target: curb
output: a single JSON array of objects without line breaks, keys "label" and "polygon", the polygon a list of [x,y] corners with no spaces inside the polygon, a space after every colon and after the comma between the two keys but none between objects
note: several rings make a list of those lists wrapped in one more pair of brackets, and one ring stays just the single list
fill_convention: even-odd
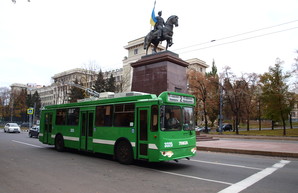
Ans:
[{"label": "curb", "polygon": [[223,148],[209,147],[203,147],[197,146],[197,150],[206,151],[216,152],[231,153],[245,154],[254,155],[272,156],[275,157],[285,157],[298,158],[298,153],[280,152],[270,152],[266,151],[252,150],[234,149]]},{"label": "curb", "polygon": [[292,141],[290,140],[298,141],[298,137],[289,137],[285,136],[285,137],[280,136],[282,137],[274,136],[257,136],[241,135],[218,135],[210,134],[206,134],[206,136],[208,136],[218,138],[226,138],[243,139],[257,139],[274,140],[288,140]]}]

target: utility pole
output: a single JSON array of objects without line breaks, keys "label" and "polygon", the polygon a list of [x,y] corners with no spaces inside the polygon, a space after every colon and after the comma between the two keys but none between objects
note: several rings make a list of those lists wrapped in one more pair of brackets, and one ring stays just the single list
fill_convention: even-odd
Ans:
[{"label": "utility pole", "polygon": [[221,83],[219,84],[220,90],[220,101],[219,116],[219,131],[221,135],[222,133],[222,121],[223,117],[222,113],[223,105],[223,89]]},{"label": "utility pole", "polygon": [[32,126],[32,117],[34,112],[34,108],[31,107],[27,109],[27,113],[29,116],[29,130]]},{"label": "utility pole", "polygon": [[12,92],[11,93],[11,100],[12,100],[10,104],[10,121],[13,122],[13,118],[14,108],[14,97],[13,99],[14,96]]},{"label": "utility pole", "polygon": [[259,131],[261,131],[261,105],[260,107],[261,103],[260,105],[261,101],[260,103],[260,97],[258,103],[259,103],[258,106],[258,111],[259,125]]},{"label": "utility pole", "polygon": [[36,120],[36,112],[35,114],[36,110],[36,102],[34,102],[33,115],[33,122],[32,126],[33,126]]}]

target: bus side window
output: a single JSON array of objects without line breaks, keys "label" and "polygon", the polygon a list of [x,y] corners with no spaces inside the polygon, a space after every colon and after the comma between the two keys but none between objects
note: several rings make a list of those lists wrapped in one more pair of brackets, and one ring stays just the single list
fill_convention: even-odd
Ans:
[{"label": "bus side window", "polygon": [[132,125],[133,127],[134,117],[134,113],[132,112],[125,112],[123,113],[115,113],[114,124],[114,126],[123,127],[130,127]]},{"label": "bus side window", "polygon": [[97,106],[96,109],[96,126],[112,126],[113,105],[112,107],[112,105],[109,105],[105,106]]},{"label": "bus side window", "polygon": [[66,109],[59,109],[58,111],[57,109],[56,116],[56,125],[65,125],[66,123]]},{"label": "bus side window", "polygon": [[135,106],[133,103],[129,103],[127,104],[119,104],[115,105],[114,120],[114,126],[123,127],[130,127],[132,124],[133,126],[134,118],[134,110]]},{"label": "bus side window", "polygon": [[158,131],[158,107],[159,106],[155,105],[151,107],[151,131]]},{"label": "bus side window", "polygon": [[71,108],[73,109],[68,109],[67,118],[67,125],[78,125],[79,115],[79,108]]}]

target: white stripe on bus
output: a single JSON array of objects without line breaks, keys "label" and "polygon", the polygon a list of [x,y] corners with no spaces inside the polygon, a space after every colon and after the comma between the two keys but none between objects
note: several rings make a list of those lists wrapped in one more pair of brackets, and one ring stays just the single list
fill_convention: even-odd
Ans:
[{"label": "white stripe on bus", "polygon": [[149,149],[153,149],[158,150],[158,146],[157,148],[156,144],[149,144]]},{"label": "white stripe on bus", "polygon": [[[93,139],[93,143],[103,144],[110,145],[114,145],[116,141],[112,140],[97,139]],[[135,142],[131,142],[132,147],[135,147]]]},{"label": "white stripe on bus", "polygon": [[77,137],[64,136],[62,137],[66,140],[75,141],[79,141],[81,140]]},{"label": "white stripe on bus", "polygon": [[132,147],[135,147],[136,142],[135,144],[135,142],[131,142]]},{"label": "white stripe on bus", "polygon": [[110,145],[114,145],[115,143],[115,141],[113,140],[109,140],[97,139],[93,139],[93,143],[105,144]]},{"label": "white stripe on bus", "polygon": [[[80,141],[79,137],[63,136],[64,140],[76,141]],[[55,135],[51,135],[51,139],[52,137],[53,139],[57,136]]]},{"label": "white stripe on bus", "polygon": [[[93,139],[93,143],[103,144],[110,145],[114,145],[115,143],[115,141],[113,140],[96,139],[95,139]],[[78,137],[63,136],[63,137],[65,140],[76,141],[80,141],[80,138]],[[157,144],[149,144],[149,147],[147,148],[156,150],[159,148],[155,145]],[[135,142],[131,142],[132,147],[135,147],[136,145],[136,143]],[[55,138],[55,135],[51,135],[51,138]],[[42,136],[44,135],[39,135]]]}]

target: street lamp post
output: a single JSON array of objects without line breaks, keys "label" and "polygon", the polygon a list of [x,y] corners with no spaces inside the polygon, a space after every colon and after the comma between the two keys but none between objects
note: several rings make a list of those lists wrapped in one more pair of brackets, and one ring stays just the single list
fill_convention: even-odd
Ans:
[{"label": "street lamp post", "polygon": [[220,94],[219,92],[220,96],[220,101],[219,101],[220,103],[219,108],[220,106],[219,111],[219,131],[221,135],[222,133],[222,121],[223,117],[222,113],[223,103],[223,89],[221,83],[219,84],[220,90]]}]

